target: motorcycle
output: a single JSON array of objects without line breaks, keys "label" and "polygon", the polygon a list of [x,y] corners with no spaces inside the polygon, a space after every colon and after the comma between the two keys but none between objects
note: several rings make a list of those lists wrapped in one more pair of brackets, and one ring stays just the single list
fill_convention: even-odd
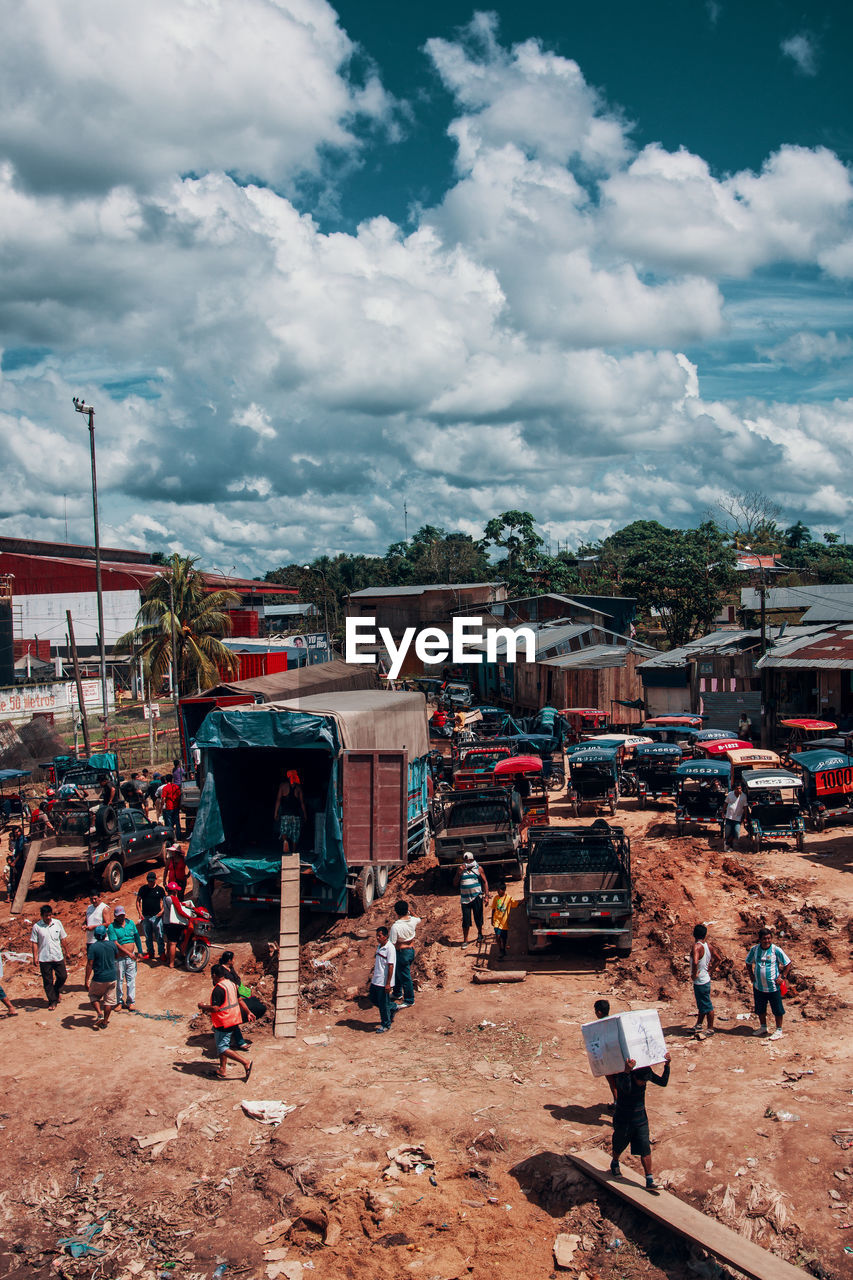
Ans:
[{"label": "motorcycle", "polygon": [[209,940],[212,928],[212,916],[204,907],[184,902],[182,905],[185,911],[192,911],[192,916],[186,923],[182,936],[176,947],[177,954],[181,957],[186,968],[192,972],[202,972],[208,963],[210,953]]}]

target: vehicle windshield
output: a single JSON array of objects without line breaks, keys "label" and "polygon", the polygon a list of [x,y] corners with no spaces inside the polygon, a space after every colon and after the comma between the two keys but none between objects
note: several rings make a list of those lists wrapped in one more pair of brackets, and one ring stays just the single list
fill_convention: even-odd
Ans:
[{"label": "vehicle windshield", "polygon": [[506,750],[497,750],[493,751],[467,751],[462,758],[462,766],[469,768],[492,769],[498,761],[508,758]]},{"label": "vehicle windshield", "polygon": [[447,827],[452,828],[505,824],[508,819],[508,809],[507,804],[497,800],[454,804],[448,816]]}]

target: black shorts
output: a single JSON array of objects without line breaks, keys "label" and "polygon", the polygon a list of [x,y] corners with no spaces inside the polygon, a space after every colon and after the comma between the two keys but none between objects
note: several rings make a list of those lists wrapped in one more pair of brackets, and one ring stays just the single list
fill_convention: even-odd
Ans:
[{"label": "black shorts", "polygon": [[470,929],[472,916],[479,933],[482,931],[484,915],[484,905],[482,895],[478,895],[472,902],[461,902],[463,927],[464,931]]},{"label": "black shorts", "polygon": [[630,1150],[632,1155],[643,1157],[651,1155],[651,1148],[648,1121],[645,1117],[643,1120],[620,1122],[614,1120],[613,1135],[613,1153],[616,1158],[630,1144]]},{"label": "black shorts", "polygon": [[179,942],[186,927],[179,923],[166,923],[165,928],[165,935],[168,940],[174,942]]}]

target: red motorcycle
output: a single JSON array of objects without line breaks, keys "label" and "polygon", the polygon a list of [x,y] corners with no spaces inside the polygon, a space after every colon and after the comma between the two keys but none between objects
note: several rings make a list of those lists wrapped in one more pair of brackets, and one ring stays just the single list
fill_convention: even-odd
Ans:
[{"label": "red motorcycle", "polygon": [[204,907],[182,901],[180,915],[184,929],[180,939],[176,945],[176,951],[189,971],[194,972],[202,972],[207,965],[210,953],[209,940],[212,928],[212,916]]}]

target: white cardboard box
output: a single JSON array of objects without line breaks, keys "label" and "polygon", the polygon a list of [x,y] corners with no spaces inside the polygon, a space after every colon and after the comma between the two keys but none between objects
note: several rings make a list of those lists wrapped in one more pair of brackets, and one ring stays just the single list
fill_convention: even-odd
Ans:
[{"label": "white cardboard box", "polygon": [[633,1058],[638,1068],[662,1063],[667,1051],[658,1011],[652,1009],[630,1011],[583,1024],[581,1029],[592,1073],[597,1077],[624,1071],[626,1059]]}]

